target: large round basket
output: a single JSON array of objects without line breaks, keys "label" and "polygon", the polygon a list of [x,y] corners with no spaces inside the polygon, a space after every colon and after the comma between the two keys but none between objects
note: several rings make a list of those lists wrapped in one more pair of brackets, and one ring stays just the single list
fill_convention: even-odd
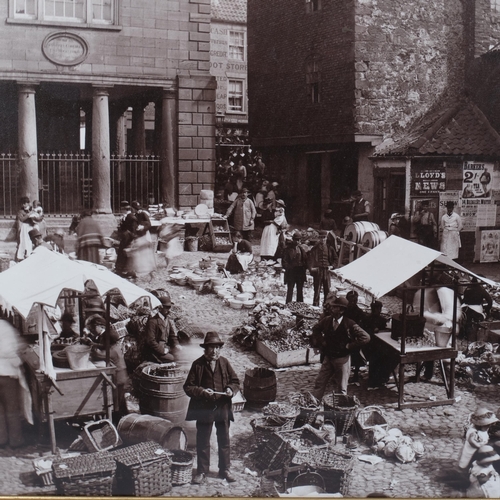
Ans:
[{"label": "large round basket", "polygon": [[171,465],[172,481],[172,485],[181,485],[190,483],[192,480],[193,461],[193,457],[191,453],[183,450],[172,450],[172,461]]},{"label": "large round basket", "polygon": [[352,425],[354,421],[356,410],[361,406],[360,402],[355,396],[351,396],[340,394],[334,394],[336,393],[325,396],[323,400],[325,412],[325,417],[326,419],[326,414],[331,413],[331,419],[335,426],[337,435],[345,435]]}]

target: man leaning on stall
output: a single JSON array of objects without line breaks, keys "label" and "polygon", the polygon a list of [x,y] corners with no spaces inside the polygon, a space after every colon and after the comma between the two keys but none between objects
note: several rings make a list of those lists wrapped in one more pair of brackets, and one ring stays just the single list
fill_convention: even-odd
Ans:
[{"label": "man leaning on stall", "polygon": [[177,332],[174,322],[169,316],[172,304],[169,296],[163,296],[158,298],[161,303],[156,314],[152,315],[146,324],[144,333],[142,353],[144,361],[150,361],[158,363],[165,363],[174,361],[174,356],[171,351],[181,350],[182,346],[179,343]]},{"label": "man leaning on stall", "polygon": [[312,393],[318,399],[322,399],[330,378],[334,377],[335,393],[346,394],[351,366],[351,353],[355,352],[370,341],[369,334],[349,318],[344,317],[348,302],[344,297],[334,298],[328,310],[330,314],[318,322],[313,328],[311,338],[311,344],[315,351],[319,350],[321,354],[321,367],[315,381]]}]

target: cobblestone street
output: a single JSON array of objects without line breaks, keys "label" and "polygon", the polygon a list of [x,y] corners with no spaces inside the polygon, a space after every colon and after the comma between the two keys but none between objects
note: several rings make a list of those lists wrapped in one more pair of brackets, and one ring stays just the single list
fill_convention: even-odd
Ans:
[{"label": "cobblestone street", "polygon": [[[455,392],[456,402],[452,405],[397,411],[397,393],[394,384],[375,391],[367,391],[367,373],[361,372],[360,385],[349,385],[349,393],[358,397],[363,406],[376,405],[383,407],[390,428],[397,427],[406,435],[423,442],[426,451],[422,459],[404,465],[393,458],[385,458],[375,466],[354,458],[354,467],[350,477],[348,497],[364,497],[371,492],[381,492],[392,497],[459,497],[463,492],[454,471],[462,444],[463,426],[469,414],[480,406],[486,406],[494,411],[498,409],[498,386],[486,386],[467,388],[458,385]],[[200,294],[191,288],[170,283],[166,269],[160,269],[151,281],[138,280],[137,284],[146,288],[164,288],[170,292],[173,302],[184,311],[188,322],[203,331],[216,330],[226,342],[223,352],[237,372],[242,388],[246,370],[255,367],[271,367],[269,363],[254,351],[248,351],[232,342],[231,330],[249,320],[249,310],[232,310],[214,294]],[[265,496],[273,493],[268,482],[250,473],[257,470],[253,461],[254,443],[251,420],[261,413],[247,408],[235,414],[235,421],[231,428],[233,457],[232,470],[238,482],[231,484],[217,478],[217,453],[213,446],[211,475],[203,486],[190,485],[174,486],[168,496],[182,497],[237,496]],[[31,444],[15,451],[7,447],[0,450],[0,495],[55,495],[55,486],[43,486],[33,469],[32,460],[50,453],[50,447],[31,429],[26,429]],[[311,389],[320,365],[315,364],[277,369],[277,401],[286,401],[291,392]],[[406,401],[414,398],[428,400],[445,398],[445,390],[441,379],[437,377],[430,383],[406,383]],[[77,434],[69,427],[59,424],[56,429],[59,445],[63,451]],[[183,356],[187,362],[201,355],[200,339],[194,337],[185,347]],[[209,254],[201,252],[192,253],[186,252],[175,261],[175,265],[193,264]],[[357,448],[349,451],[339,439],[337,449],[358,455],[371,453],[368,447],[357,441]],[[397,306],[398,298],[384,297],[384,305],[390,310]],[[192,439],[194,427],[186,424],[187,435]],[[217,260],[225,260],[227,254],[217,254]],[[306,292],[306,301],[312,302],[309,288]],[[482,274],[491,275],[486,268],[482,268]]]}]

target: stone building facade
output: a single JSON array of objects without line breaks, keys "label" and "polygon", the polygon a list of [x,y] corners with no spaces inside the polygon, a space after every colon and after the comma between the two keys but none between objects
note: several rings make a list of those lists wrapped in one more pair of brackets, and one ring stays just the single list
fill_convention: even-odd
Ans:
[{"label": "stone building facade", "polygon": [[178,208],[193,207],[198,203],[200,190],[214,188],[216,79],[210,74],[210,0],[190,0],[167,2],[163,0],[7,0],[0,5],[0,16],[4,21],[0,30],[0,123],[0,153],[18,152],[19,194],[36,200],[39,193],[38,151],[54,150],[58,152],[79,150],[80,144],[80,121],[85,121],[86,148],[92,155],[92,176],[93,208],[104,216],[112,213],[110,186],[110,154],[118,150],[125,111],[132,108],[133,147],[140,151],[144,133],[144,109],[154,102],[155,116],[155,148],[160,160],[160,200]]},{"label": "stone building facade", "polygon": [[436,108],[451,106],[464,94],[471,64],[498,42],[498,14],[495,0],[460,1],[392,0],[303,0],[267,2],[263,0],[248,0],[250,134],[254,145],[267,155],[269,166],[278,173],[288,189],[287,215],[296,222],[318,222],[323,210],[330,205],[335,208],[339,220],[348,213],[349,207],[345,202],[352,190],[360,189],[373,206],[373,220],[386,230],[388,213],[409,210],[410,201],[407,195],[410,182],[404,161],[386,170],[375,170],[371,158],[376,146],[387,140],[402,135],[417,121]]}]

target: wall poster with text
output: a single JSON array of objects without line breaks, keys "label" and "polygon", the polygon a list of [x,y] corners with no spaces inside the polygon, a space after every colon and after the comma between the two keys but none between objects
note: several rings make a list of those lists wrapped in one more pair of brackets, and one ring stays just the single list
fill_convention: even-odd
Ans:
[{"label": "wall poster with text", "polygon": [[463,176],[462,199],[472,199],[476,198],[491,199],[492,181],[494,163],[466,161],[463,166]]},{"label": "wall poster with text", "polygon": [[498,262],[500,259],[500,230],[482,230],[481,235],[480,262]]}]

